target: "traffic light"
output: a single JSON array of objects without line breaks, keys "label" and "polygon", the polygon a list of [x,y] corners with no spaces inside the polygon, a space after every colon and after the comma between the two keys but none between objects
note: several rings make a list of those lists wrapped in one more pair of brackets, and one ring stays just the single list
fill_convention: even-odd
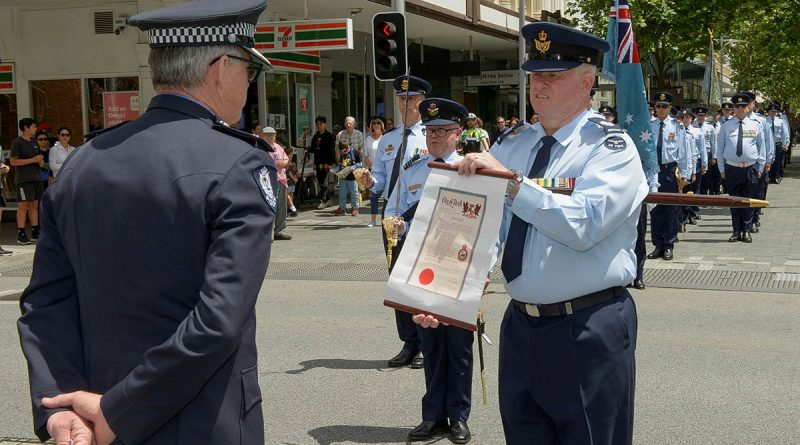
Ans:
[{"label": "traffic light", "polygon": [[375,77],[379,80],[390,81],[399,76],[407,74],[407,56],[405,18],[402,13],[395,12],[377,13],[373,18],[373,64]]}]

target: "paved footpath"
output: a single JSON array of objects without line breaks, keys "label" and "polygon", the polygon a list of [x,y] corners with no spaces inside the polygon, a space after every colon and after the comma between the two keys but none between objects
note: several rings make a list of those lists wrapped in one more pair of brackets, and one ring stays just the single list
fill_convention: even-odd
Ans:
[{"label": "paved footpath", "polygon": [[[800,199],[800,159],[780,186],[770,186],[771,207],[764,211],[762,229],[751,244],[726,242],[731,230],[728,210],[704,209],[698,226],[691,226],[675,250],[675,261],[647,261],[647,290],[633,292],[639,315],[635,440],[636,444],[800,444],[800,288]],[[402,444],[411,428],[418,423],[424,384],[422,371],[385,368],[385,361],[399,349],[392,313],[381,304],[386,275],[378,228],[368,228],[369,215],[333,217],[333,206],[326,211],[308,210],[288,223],[292,241],[274,243],[270,268],[257,306],[260,376],[268,444]],[[14,246],[14,226],[5,223],[0,230],[0,244],[16,252],[10,257],[0,257],[0,360],[5,366],[1,384],[0,441],[1,445],[33,443],[25,364],[18,343],[15,322],[19,314],[17,297],[28,281],[35,246]],[[473,383],[473,407],[470,422],[474,444],[503,444],[502,428],[497,407],[497,346],[485,348],[490,405],[482,406],[477,368]],[[499,284],[489,288],[497,293],[485,298],[489,334],[497,343],[500,321],[508,299]],[[445,438],[430,443],[449,443]]]}]

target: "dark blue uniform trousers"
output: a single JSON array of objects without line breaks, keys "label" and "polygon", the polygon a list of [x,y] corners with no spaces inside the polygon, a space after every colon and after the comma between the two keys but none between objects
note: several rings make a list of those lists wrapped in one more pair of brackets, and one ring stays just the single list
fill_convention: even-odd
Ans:
[{"label": "dark blue uniform trousers", "polygon": [[[420,336],[419,332],[421,329],[412,319],[412,314],[399,310],[395,310],[396,325],[399,338],[404,342],[404,349],[408,349],[416,353],[420,350]],[[405,238],[400,238],[397,244],[392,251],[392,260],[389,272],[393,268],[401,252]],[[384,252],[386,252],[387,246],[385,232],[382,228],[381,234],[384,248]],[[385,204],[380,217],[383,218],[385,210]]]},{"label": "dark blue uniform trousers", "polygon": [[636,279],[643,279],[644,267],[646,259],[646,239],[645,241],[647,224],[647,204],[643,202],[637,227],[637,238],[635,246],[635,254],[637,258],[637,268]]},{"label": "dark blue uniform trousers", "polygon": [[[676,206],[657,205],[651,213],[651,240],[653,245],[659,249],[673,248],[678,232],[680,207]],[[659,192],[663,192],[678,193],[678,187],[675,172],[676,163],[662,164],[660,170],[658,177],[659,185]]]},{"label": "dark blue uniform trousers", "polygon": [[633,427],[637,320],[634,302],[625,288],[617,288],[613,299],[570,315],[551,317],[531,317],[510,303],[501,326],[499,366],[499,401],[506,442],[510,445],[623,445],[632,443]]},{"label": "dark blue uniform trousers", "polygon": [[775,159],[772,165],[771,169],[769,173],[769,179],[773,181],[778,179],[782,177],[782,173],[785,153],[784,152],[782,143],[775,143]]},{"label": "dark blue uniform trousers", "polygon": [[[696,174],[696,180],[692,183],[685,186],[683,191],[686,193],[691,192],[694,194],[699,194],[700,192],[702,177],[700,174],[702,166],[699,158],[696,164],[695,168]],[[685,206],[684,208],[684,212],[685,210],[683,222],[685,223],[690,218],[696,218],[700,215],[700,210],[698,206]]]},{"label": "dark blue uniform trousers", "polygon": [[470,414],[473,367],[473,348],[474,332],[453,326],[441,325],[434,329],[421,329],[422,351],[425,358],[423,363],[426,383],[426,392],[422,400],[422,421],[442,421],[449,418],[452,422],[468,420]]},{"label": "dark blue uniform trousers", "polygon": [[721,178],[719,168],[717,163],[711,164],[711,157],[709,152],[709,160],[708,169],[705,175],[702,176],[700,191],[701,194],[712,195],[718,195],[720,191]]},{"label": "dark blue uniform trousers", "polygon": [[[756,166],[754,165],[747,167],[740,167],[729,165],[725,166],[726,179],[725,179],[728,192],[731,196],[736,196],[752,198],[757,197],[759,179],[757,177]],[[741,232],[748,231],[752,228],[754,208],[731,208],[732,224],[734,232]]]}]

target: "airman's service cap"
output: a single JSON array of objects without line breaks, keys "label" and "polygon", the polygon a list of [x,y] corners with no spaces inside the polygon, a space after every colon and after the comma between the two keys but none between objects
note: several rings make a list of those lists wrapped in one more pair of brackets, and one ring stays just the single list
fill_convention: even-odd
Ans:
[{"label": "airman's service cap", "polygon": [[655,94],[654,99],[655,104],[672,104],[674,99],[673,95],[667,92],[660,92]]},{"label": "airman's service cap", "polygon": [[431,84],[423,79],[413,76],[402,75],[394,79],[393,84],[396,96],[403,96],[407,95],[411,96],[418,95],[429,95],[432,89]]},{"label": "airman's service cap", "polygon": [[150,48],[228,45],[238,46],[251,54],[255,60],[269,67],[270,63],[261,53],[254,49],[255,43],[254,39],[256,24],[260,15],[267,6],[266,0],[202,0],[204,1],[182,3],[164,8],[140,13],[135,15],[128,20],[129,24],[147,32],[149,37]]},{"label": "airman's service cap", "polygon": [[422,118],[422,123],[427,126],[445,125],[456,124],[463,125],[467,118],[468,112],[467,108],[461,104],[451,100],[440,98],[429,98],[422,101],[419,106],[419,110]]},{"label": "airman's service cap", "polygon": [[750,97],[746,92],[741,92],[743,93],[738,93],[732,97],[732,102],[735,107],[735,105],[744,104],[748,104],[752,101]]},{"label": "airman's service cap", "polygon": [[522,34],[530,45],[528,60],[521,64],[521,69],[532,72],[555,72],[571,69],[585,63],[597,66],[602,58],[602,54],[610,49],[608,42],[600,37],[559,24],[546,22],[537,22],[526,25],[522,28]]},{"label": "airman's service cap", "polygon": [[708,107],[702,106],[698,106],[693,109],[693,112],[697,114],[707,114],[708,112]]},{"label": "airman's service cap", "polygon": [[599,112],[602,114],[613,114],[615,113],[615,109],[613,107],[609,106],[606,105],[599,108]]}]

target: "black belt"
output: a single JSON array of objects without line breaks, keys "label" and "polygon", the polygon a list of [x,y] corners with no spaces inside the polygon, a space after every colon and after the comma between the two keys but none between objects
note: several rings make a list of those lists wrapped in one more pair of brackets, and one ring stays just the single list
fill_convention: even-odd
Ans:
[{"label": "black belt", "polygon": [[662,168],[669,169],[675,168],[677,166],[677,162],[670,162],[672,163],[660,164],[661,169]]},{"label": "black belt", "polygon": [[608,301],[614,298],[623,287],[617,286],[589,294],[570,300],[557,303],[547,304],[533,304],[525,303],[515,300],[511,300],[515,308],[522,312],[534,317],[547,317],[568,315]]}]

